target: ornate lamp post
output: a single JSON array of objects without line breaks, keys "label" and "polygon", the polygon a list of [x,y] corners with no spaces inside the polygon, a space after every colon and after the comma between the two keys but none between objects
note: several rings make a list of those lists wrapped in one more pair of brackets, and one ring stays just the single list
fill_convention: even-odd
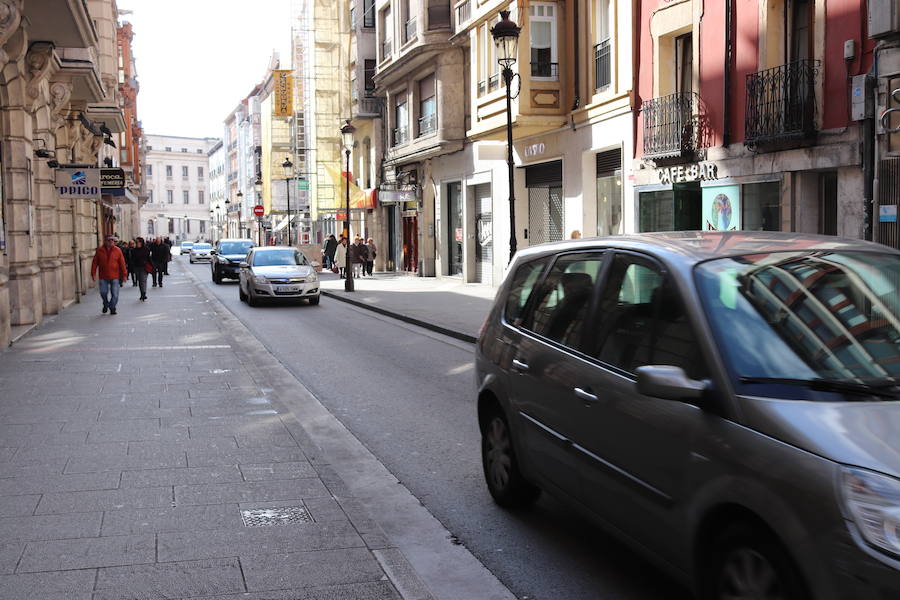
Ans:
[{"label": "ornate lamp post", "polygon": [[512,68],[517,59],[518,40],[521,29],[509,17],[511,11],[505,10],[500,12],[501,20],[490,30],[497,49],[498,62],[502,68],[502,74],[506,89],[507,131],[507,155],[509,186],[510,240],[510,263],[515,253],[517,248],[515,214],[514,175],[511,102],[512,98],[511,87],[514,76]]},{"label": "ornate lamp post", "polygon": [[350,173],[350,159],[355,129],[348,118],[345,124],[341,127],[340,131],[345,152],[346,158],[345,207],[345,221],[344,236],[347,242],[347,246],[345,270],[345,291],[350,292],[354,291],[354,284],[352,276],[350,253],[351,248],[349,239],[350,231],[350,197],[349,193]]},{"label": "ornate lamp post", "polygon": [[242,216],[243,193],[239,190],[236,194],[237,199],[238,213],[238,218],[237,237],[244,237],[243,229]]},{"label": "ornate lamp post", "polygon": [[293,164],[287,156],[285,160],[282,164],[286,183],[287,201],[287,215],[288,223],[287,221],[288,235],[288,246],[292,246],[292,215],[290,205],[290,182],[293,177]]},{"label": "ornate lamp post", "polygon": [[[262,204],[262,190],[263,186],[262,181],[260,176],[258,176],[254,184],[255,195],[257,204]],[[262,217],[257,218],[258,230],[258,243],[261,247],[263,245],[262,222]]]}]

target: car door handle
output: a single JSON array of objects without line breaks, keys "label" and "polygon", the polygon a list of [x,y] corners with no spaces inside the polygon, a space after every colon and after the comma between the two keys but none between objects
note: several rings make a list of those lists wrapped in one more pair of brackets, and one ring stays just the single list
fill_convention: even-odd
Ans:
[{"label": "car door handle", "polygon": [[517,359],[512,359],[512,369],[522,372],[529,370],[529,365]]},{"label": "car door handle", "polygon": [[575,395],[585,401],[590,402],[596,402],[599,400],[598,396],[583,389],[575,386],[574,391]]}]

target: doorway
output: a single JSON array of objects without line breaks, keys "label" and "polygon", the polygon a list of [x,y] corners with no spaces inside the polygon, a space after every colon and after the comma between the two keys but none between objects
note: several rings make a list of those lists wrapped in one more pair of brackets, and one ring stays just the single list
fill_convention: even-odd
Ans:
[{"label": "doorway", "polygon": [[475,251],[475,273],[474,282],[492,284],[493,260],[493,229],[491,184],[479,184],[474,187],[475,195],[474,199]]},{"label": "doorway", "polygon": [[463,271],[463,249],[464,245],[463,222],[463,206],[460,182],[451,182],[446,185],[447,193],[448,215],[447,221],[448,225],[447,237],[448,243],[448,276],[462,275]]}]

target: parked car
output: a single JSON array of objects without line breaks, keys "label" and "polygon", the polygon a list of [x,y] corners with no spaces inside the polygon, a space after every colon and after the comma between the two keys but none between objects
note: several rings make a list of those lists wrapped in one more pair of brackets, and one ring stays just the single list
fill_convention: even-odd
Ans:
[{"label": "parked car", "polygon": [[544,489],[570,501],[695,590],[701,599],[753,598],[814,599],[900,598],[900,251],[863,241],[790,233],[738,232],[685,232],[576,240],[532,247],[516,255],[476,344],[477,402],[484,472],[489,492],[501,507],[528,505]]},{"label": "parked car", "polygon": [[240,262],[244,261],[248,252],[255,244],[251,239],[220,239],[215,242],[212,252],[211,269],[212,281],[217,284],[221,283],[223,278],[234,279],[239,279]]},{"label": "parked car", "polygon": [[173,247],[173,255],[189,255],[192,248],[194,244],[193,242],[182,242],[177,248],[177,252],[175,247]]},{"label": "parked car", "polygon": [[264,299],[294,299],[298,301],[308,300],[309,304],[316,305],[320,302],[319,280],[315,270],[306,256],[296,248],[279,246],[253,247],[247,255],[245,261],[240,264],[239,283],[239,298],[252,306],[256,306]]},{"label": "parked car", "polygon": [[193,264],[198,261],[210,261],[212,258],[212,245],[208,243],[195,243],[191,248],[189,254],[189,262]]}]

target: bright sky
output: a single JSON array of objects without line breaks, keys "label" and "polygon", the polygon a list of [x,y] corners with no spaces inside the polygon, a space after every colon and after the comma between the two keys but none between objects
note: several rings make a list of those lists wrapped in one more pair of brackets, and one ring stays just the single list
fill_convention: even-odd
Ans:
[{"label": "bright sky", "polygon": [[222,137],[224,119],[264,76],[272,51],[279,51],[283,68],[290,65],[290,0],[117,0],[119,10],[132,10],[133,14],[122,16],[120,20],[132,22],[134,32],[133,47],[140,90],[138,97],[138,117],[146,134],[198,137]]}]

